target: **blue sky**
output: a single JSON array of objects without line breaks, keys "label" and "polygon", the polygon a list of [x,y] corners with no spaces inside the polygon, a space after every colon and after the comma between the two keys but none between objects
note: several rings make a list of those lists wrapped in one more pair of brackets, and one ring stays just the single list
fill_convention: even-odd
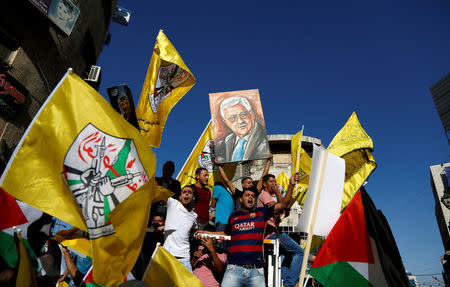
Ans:
[{"label": "blue sky", "polygon": [[[450,1],[318,1],[225,1],[215,4],[210,1],[119,1],[119,5],[133,11],[128,28],[112,22],[110,29],[112,36],[110,46],[105,46],[98,62],[102,69],[102,83],[99,92],[107,98],[106,88],[126,82],[131,89],[137,104],[158,31],[163,29],[197,79],[197,83],[190,91],[172,110],[166,124],[160,149],[154,149],[158,160],[157,175],[161,174],[161,166],[167,159],[175,162],[177,174],[210,118],[208,93],[259,88],[268,134],[294,134],[304,125],[306,135],[318,137],[326,147],[354,110],[374,143],[374,156],[378,166],[370,178],[367,189],[377,207],[383,211],[391,226],[406,268],[414,274],[440,273],[441,269],[440,257],[444,251],[434,213],[434,201],[430,185],[429,166],[449,161],[450,149],[428,88],[450,72]],[[432,282],[431,277],[419,277],[420,282]]]}]

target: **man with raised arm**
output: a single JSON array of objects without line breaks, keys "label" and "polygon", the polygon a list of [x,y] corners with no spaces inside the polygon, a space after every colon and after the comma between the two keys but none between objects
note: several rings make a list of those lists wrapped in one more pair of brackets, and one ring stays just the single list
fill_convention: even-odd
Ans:
[{"label": "man with raised arm", "polygon": [[270,217],[286,208],[289,199],[292,195],[293,189],[295,184],[298,179],[298,172],[291,177],[288,189],[284,198],[274,205],[254,208],[256,199],[254,189],[245,189],[240,198],[241,206],[241,210],[233,212],[230,216],[228,222],[225,232],[208,232],[214,234],[231,235],[231,241],[228,256],[228,263],[224,277],[222,282],[222,286],[238,286],[257,287],[265,285],[265,280],[263,268],[264,261],[263,252],[264,229],[267,221]]},{"label": "man with raised arm", "polygon": [[[258,194],[263,188],[262,178],[268,173],[273,156],[272,153],[270,153],[265,165],[263,172],[260,179],[259,179],[255,188],[254,182],[251,177],[246,177],[242,178],[241,182],[242,190],[246,189],[251,188],[255,189],[256,193]],[[233,183],[229,180],[223,168],[223,164],[219,164],[218,160],[214,159],[215,164],[219,167],[219,171],[225,183],[231,191],[234,201],[236,211],[241,209],[240,198],[242,194],[242,191],[235,187]]]},{"label": "man with raised arm", "polygon": [[196,199],[194,196],[194,191],[192,186],[185,186],[181,189],[181,193],[178,200],[171,198],[167,198],[167,213],[164,231],[165,240],[163,247],[176,258],[192,273],[192,269],[190,261],[190,248],[189,239],[190,235],[197,227],[197,215],[193,210],[194,204]]},{"label": "man with raised arm", "polygon": [[[280,222],[280,218],[277,213],[268,220],[265,232],[265,238],[276,239],[277,237],[280,241],[282,248],[292,255],[292,259],[290,267],[286,269],[283,267],[281,276],[285,287],[292,287],[296,285],[298,281],[304,254],[304,249],[287,234],[278,232],[278,227]],[[257,201],[257,205],[259,208],[264,207],[276,206],[281,201],[288,203],[291,201],[291,194],[286,193],[283,199],[276,181],[275,176],[271,174],[266,174],[263,179],[263,185],[264,189],[259,196]],[[310,255],[309,260],[313,262],[316,256]],[[289,188],[291,188],[290,184]]]},{"label": "man with raised arm", "polygon": [[201,167],[196,169],[195,175],[196,181],[192,186],[194,188],[194,192],[198,195],[197,201],[194,207],[194,211],[198,216],[197,221],[199,229],[203,229],[209,224],[210,216],[210,212],[215,209],[216,204],[215,200],[211,200],[211,192],[208,187],[209,174],[206,168]]}]

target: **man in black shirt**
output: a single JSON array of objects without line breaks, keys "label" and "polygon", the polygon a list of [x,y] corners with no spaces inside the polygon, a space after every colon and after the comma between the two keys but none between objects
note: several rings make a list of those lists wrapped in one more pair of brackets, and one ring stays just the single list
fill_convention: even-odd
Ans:
[{"label": "man in black shirt", "polygon": [[270,165],[273,157],[272,153],[270,153],[261,177],[255,187],[255,183],[251,177],[246,177],[242,178],[241,183],[242,189],[243,190],[238,190],[228,178],[223,168],[223,164],[218,163],[217,159],[214,159],[216,166],[218,166],[221,175],[224,181],[230,190],[232,194],[235,205],[235,211],[241,210],[241,203],[239,199],[242,195],[242,191],[248,189],[253,189],[257,198],[260,192],[263,188],[262,178],[269,172]]}]

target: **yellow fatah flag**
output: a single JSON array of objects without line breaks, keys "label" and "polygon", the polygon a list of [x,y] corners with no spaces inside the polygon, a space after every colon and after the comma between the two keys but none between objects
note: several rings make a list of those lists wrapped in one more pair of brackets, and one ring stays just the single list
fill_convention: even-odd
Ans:
[{"label": "yellow fatah flag", "polygon": [[156,42],[144,82],[139,101],[136,109],[136,113],[141,133],[146,137],[149,144],[155,147],[159,147],[164,126],[169,113],[172,108],[192,87],[195,83],[195,78],[183,61],[181,57],[161,29],[156,39]]},{"label": "yellow fatah flag", "polygon": [[367,134],[362,127],[355,112],[353,112],[351,116],[341,130],[336,135],[331,142],[327,150],[332,153],[344,159],[346,167],[343,199],[341,209],[345,208],[362,185],[376,167],[376,163],[371,153],[373,150],[373,144],[372,140]]},{"label": "yellow fatah flag", "polygon": [[179,287],[203,287],[201,281],[192,274],[173,256],[166,250],[162,246],[158,246],[156,249],[144,275],[143,281],[153,287],[171,287],[175,285]]},{"label": "yellow fatah flag", "polygon": [[[223,180],[219,172],[214,168],[213,153],[212,155],[214,144],[212,130],[212,123],[210,120],[209,122],[190,154],[180,171],[176,179],[180,181],[181,187],[193,184],[196,182],[195,175],[196,168],[202,167],[207,169],[209,173],[208,185],[211,190],[214,186],[215,180]],[[236,167],[236,163],[226,164],[225,171],[229,179],[233,177]]]},{"label": "yellow fatah flag", "polygon": [[288,177],[284,171],[282,171],[276,178],[276,183],[282,186],[284,190],[288,190],[287,189],[289,185],[290,178]]},{"label": "yellow fatah flag", "polygon": [[17,233],[19,244],[19,264],[17,273],[16,286],[19,287],[23,287],[36,286],[35,277],[35,271],[31,260],[29,256],[22,237],[20,231]]},{"label": "yellow fatah flag", "polygon": [[90,249],[90,242],[88,238],[83,237],[78,228],[72,228],[67,230],[60,230],[54,235],[53,239],[61,244],[62,246],[69,247],[79,252],[92,258],[92,255]]},{"label": "yellow fatah flag", "polygon": [[291,157],[292,173],[294,173],[299,170],[298,169],[297,163],[298,159],[298,151],[301,146],[301,141],[303,130],[301,130],[293,136],[292,135],[291,142]]},{"label": "yellow fatah flag", "polygon": [[[303,205],[309,182],[309,179],[311,170],[311,166],[312,160],[303,148],[301,148],[299,164],[297,170],[299,172],[299,176],[300,180],[297,184],[292,197],[296,198],[301,207],[303,207]],[[298,149],[298,144],[295,150],[291,141],[291,160],[293,159],[292,152]],[[293,164],[293,169],[294,171],[297,159],[297,155],[295,155],[295,160]],[[292,138],[295,140],[295,138],[299,133]],[[297,194],[300,192],[301,190],[301,194]]]},{"label": "yellow fatah flag", "polygon": [[161,189],[155,187],[154,176],[156,160],[144,137],[118,113],[92,88],[79,77],[69,70],[41,108],[21,139],[6,168],[0,183],[1,187],[16,198],[29,204],[78,228],[89,232],[95,279],[99,284],[107,286],[116,286],[121,283],[133,266],[141,247],[152,201],[159,200],[167,196]]}]

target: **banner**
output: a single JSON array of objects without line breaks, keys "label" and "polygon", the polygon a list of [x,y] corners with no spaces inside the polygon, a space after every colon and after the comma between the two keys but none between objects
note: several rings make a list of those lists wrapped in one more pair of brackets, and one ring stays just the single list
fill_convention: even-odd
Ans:
[{"label": "banner", "polygon": [[121,85],[115,86],[107,88],[107,92],[110,100],[111,106],[118,112],[130,123],[137,128],[139,128],[137,121],[135,110],[135,107],[131,91],[125,83]]},{"label": "banner", "polygon": [[309,233],[309,228],[313,223],[311,231],[314,235],[323,236],[327,236],[340,215],[340,204],[342,200],[344,182],[345,166],[344,160],[334,155],[329,153],[323,148],[314,145],[313,156],[313,160],[311,168],[311,175],[309,185],[309,192],[307,193],[302,213],[298,225],[300,231]]},{"label": "banner", "polygon": [[236,162],[268,158],[270,152],[263,113],[258,89],[253,90],[236,91],[220,93],[210,93],[209,96],[211,113],[211,117],[213,124],[213,133],[215,142],[214,147],[216,156],[219,163]]},{"label": "banner", "polygon": [[136,111],[140,131],[146,137],[149,144],[154,147],[159,147],[164,126],[171,109],[192,87],[196,81],[193,75],[183,61],[181,57],[161,29],[157,37],[151,60],[149,65]]}]

